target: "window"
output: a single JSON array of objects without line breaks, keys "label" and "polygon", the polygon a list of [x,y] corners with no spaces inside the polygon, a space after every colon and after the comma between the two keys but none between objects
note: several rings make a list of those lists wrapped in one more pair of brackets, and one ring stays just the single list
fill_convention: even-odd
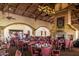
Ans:
[{"label": "window", "polygon": [[42,27],[38,28],[35,32],[35,36],[50,36],[50,31],[45,27]]}]

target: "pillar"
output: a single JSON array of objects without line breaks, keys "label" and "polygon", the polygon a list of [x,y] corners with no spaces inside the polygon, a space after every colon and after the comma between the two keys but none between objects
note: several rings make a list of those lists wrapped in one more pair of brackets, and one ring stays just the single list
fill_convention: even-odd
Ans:
[{"label": "pillar", "polygon": [[68,10],[68,24],[75,30],[74,39],[74,40],[78,39],[78,29],[71,24],[71,10]]},{"label": "pillar", "polygon": [[0,37],[2,41],[5,41],[4,34],[4,27],[0,27],[0,36],[2,37]]}]

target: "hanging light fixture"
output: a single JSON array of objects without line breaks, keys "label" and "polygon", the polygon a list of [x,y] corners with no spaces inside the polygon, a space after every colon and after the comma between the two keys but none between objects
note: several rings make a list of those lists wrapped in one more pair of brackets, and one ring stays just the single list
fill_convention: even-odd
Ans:
[{"label": "hanging light fixture", "polygon": [[9,5],[8,3],[8,12],[7,10],[8,14],[6,18],[9,20],[14,19],[16,18],[13,18],[12,15],[11,17],[9,12],[13,9],[9,6]]},{"label": "hanging light fixture", "polygon": [[40,5],[38,6],[38,10],[41,12],[43,12],[49,15],[55,14],[55,10],[53,4],[48,4],[44,6]]}]

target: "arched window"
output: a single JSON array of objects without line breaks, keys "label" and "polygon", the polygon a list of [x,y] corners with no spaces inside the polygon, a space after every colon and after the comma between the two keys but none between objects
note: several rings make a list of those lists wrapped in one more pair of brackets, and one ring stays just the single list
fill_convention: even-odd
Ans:
[{"label": "arched window", "polygon": [[22,24],[15,24],[11,25],[5,28],[4,31],[4,38],[5,38],[9,37],[10,33],[15,33],[16,32],[25,34],[29,34],[30,36],[34,35],[32,33],[32,28],[29,26]]},{"label": "arched window", "polygon": [[35,36],[50,36],[50,31],[45,27],[42,27],[38,28],[35,32]]}]

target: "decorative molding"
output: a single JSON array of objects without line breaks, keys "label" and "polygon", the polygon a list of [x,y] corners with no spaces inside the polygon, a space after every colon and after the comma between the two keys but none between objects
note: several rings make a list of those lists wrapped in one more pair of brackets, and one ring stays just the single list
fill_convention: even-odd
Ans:
[{"label": "decorative molding", "polygon": [[72,30],[76,31],[76,30],[72,25],[68,24],[67,24]]},{"label": "decorative molding", "polygon": [[41,27],[45,27],[46,28],[50,31],[48,27],[44,26],[41,26],[37,28],[33,31],[35,31]]},{"label": "decorative molding", "polygon": [[20,24],[26,25],[30,27],[34,30],[36,28],[34,28],[30,25],[23,23],[21,23],[17,22],[19,23],[14,23],[4,26],[4,28],[8,27],[9,26],[17,24],[15,25]]}]

